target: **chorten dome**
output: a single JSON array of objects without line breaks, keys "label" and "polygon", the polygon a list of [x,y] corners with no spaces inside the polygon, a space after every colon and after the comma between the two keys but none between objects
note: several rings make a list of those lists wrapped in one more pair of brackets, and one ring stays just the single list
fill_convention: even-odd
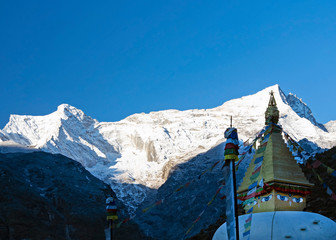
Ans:
[{"label": "chorten dome", "polygon": [[[327,217],[315,213],[298,211],[277,211],[273,212],[253,213],[250,236],[250,240],[283,240],[287,239],[300,240],[331,240],[336,239],[336,223]],[[222,226],[217,229],[212,239],[215,240],[228,240],[227,233],[226,222]],[[239,237],[243,240],[244,230],[244,225],[248,218],[248,214],[239,216]]]}]

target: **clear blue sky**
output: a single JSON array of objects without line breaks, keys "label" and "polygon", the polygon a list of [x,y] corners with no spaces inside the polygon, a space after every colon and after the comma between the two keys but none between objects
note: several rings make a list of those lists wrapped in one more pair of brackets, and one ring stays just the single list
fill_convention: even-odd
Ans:
[{"label": "clear blue sky", "polygon": [[55,111],[59,104],[66,103],[73,105],[99,121],[118,121],[134,113],[171,109],[213,108],[230,99],[252,94],[268,86],[278,83],[285,93],[293,92],[306,102],[319,122],[325,123],[336,118],[336,1],[231,1],[227,0],[215,1],[158,1],[123,1],[2,1],[0,9],[0,72],[1,88],[0,129],[7,123],[10,114],[44,115]]}]

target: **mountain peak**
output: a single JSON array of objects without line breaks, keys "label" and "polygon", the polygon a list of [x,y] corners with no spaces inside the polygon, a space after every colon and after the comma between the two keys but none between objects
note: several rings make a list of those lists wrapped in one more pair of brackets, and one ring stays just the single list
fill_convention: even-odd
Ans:
[{"label": "mountain peak", "polygon": [[272,85],[263,89],[260,91],[258,92],[269,92],[274,91],[272,92],[279,93],[281,91],[282,91],[279,85],[280,84],[275,84],[273,85]]},{"label": "mountain peak", "polygon": [[56,113],[58,113],[63,119],[64,117],[66,118],[74,116],[75,117],[79,119],[82,119],[86,116],[82,110],[78,109],[77,108],[72,106],[68,104],[62,104],[58,106],[57,109]]},{"label": "mountain peak", "polygon": [[[270,86],[265,88],[265,89],[262,90],[255,94],[263,93],[265,94],[269,94],[272,90],[274,93],[274,95],[279,96],[284,103],[287,104],[287,101],[285,93],[281,89],[279,84],[277,84]],[[266,95],[268,96],[270,95]]]},{"label": "mountain peak", "polygon": [[62,112],[66,110],[76,109],[78,109],[68,104],[64,103],[62,104],[61,104],[57,107],[57,111],[58,111]]}]

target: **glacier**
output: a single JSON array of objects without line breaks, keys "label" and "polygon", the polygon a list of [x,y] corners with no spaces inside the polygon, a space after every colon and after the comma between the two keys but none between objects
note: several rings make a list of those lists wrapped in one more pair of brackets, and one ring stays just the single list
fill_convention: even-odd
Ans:
[{"label": "glacier", "polygon": [[[306,146],[310,152],[330,148],[336,145],[336,121],[331,121],[324,125],[317,122],[308,106],[300,99],[291,93],[287,95],[280,89],[279,85],[273,85],[251,95],[228,101],[215,108],[209,109],[195,109],[183,111],[171,110],[134,114],[118,122],[99,122],[89,116],[85,115],[83,111],[67,104],[60,105],[55,112],[45,116],[11,115],[8,123],[0,132],[0,144],[15,143],[30,149],[37,149],[52,153],[59,153],[80,162],[92,174],[110,185],[117,196],[127,206],[130,213],[134,213],[150,192],[157,190],[163,185],[177,166],[187,162],[198,155],[206,152],[225,141],[223,134],[225,130],[230,124],[230,116],[233,116],[233,124],[238,130],[240,140],[244,142],[254,138],[264,125],[264,115],[269,99],[269,92],[273,90],[280,114],[280,123],[285,131],[295,139]],[[216,156],[219,160],[223,156]]]}]

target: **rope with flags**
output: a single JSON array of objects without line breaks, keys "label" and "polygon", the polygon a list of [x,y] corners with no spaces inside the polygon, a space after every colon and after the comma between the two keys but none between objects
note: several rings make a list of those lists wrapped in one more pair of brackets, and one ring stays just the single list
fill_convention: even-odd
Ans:
[{"label": "rope with flags", "polygon": [[327,184],[325,180],[319,175],[315,169],[310,166],[309,167],[307,167],[312,169],[313,174],[314,174],[316,179],[318,179],[322,186],[326,189],[326,193],[330,196],[332,200],[336,201],[336,195],[332,190]]},{"label": "rope with flags", "polygon": [[[163,198],[154,202],[154,203],[143,209],[142,210],[143,214],[147,212],[153,208],[160,205],[164,202],[165,199],[167,199],[174,194],[174,193],[179,192],[188,187],[193,183],[201,179],[203,175],[204,175],[208,172],[210,172],[216,167],[220,165],[220,163],[223,163],[222,169],[224,166],[225,162],[224,160],[220,160],[215,162],[212,166],[205,170],[200,174],[196,177],[182,185],[180,185],[173,191],[169,194]],[[252,147],[253,143],[248,147],[247,152],[243,152],[241,156],[240,154],[239,160],[236,164],[236,168],[237,170],[240,164],[244,159],[248,151],[250,151]],[[116,226],[116,228],[120,228],[122,224],[124,224],[136,218],[136,216],[131,216],[133,217],[129,217],[125,218],[119,222]],[[226,198],[226,196],[225,195],[220,198],[222,200]]]},{"label": "rope with flags", "polygon": [[327,173],[331,176],[336,177],[336,170],[330,167],[318,160],[315,160],[311,165],[308,161],[307,164],[307,168],[313,168],[315,169],[320,167],[321,166],[325,168]]},{"label": "rope with flags", "polygon": [[[250,232],[252,221],[253,206],[256,204],[256,196],[257,192],[263,191],[263,189],[264,185],[262,176],[260,176],[260,174],[264,157],[264,152],[266,148],[269,138],[272,132],[273,127],[269,127],[271,126],[269,124],[268,126],[258,138],[262,138],[261,144],[256,152],[255,159],[253,163],[254,164],[254,168],[252,174],[250,178],[251,183],[248,188],[248,191],[246,195],[245,200],[243,204],[247,210],[248,217],[244,224],[244,229],[243,236],[246,240],[250,238]],[[262,134],[264,134],[264,137],[262,137]]]},{"label": "rope with flags", "polygon": [[312,154],[307,153],[301,145],[296,141],[287,133],[279,126],[280,127],[282,131],[288,147],[294,158],[297,162],[297,163],[304,164],[311,156],[312,158]]},{"label": "rope with flags", "polygon": [[312,171],[316,179],[320,180],[319,181],[326,190],[327,194],[330,196],[332,200],[336,200],[336,195],[332,190],[315,170],[316,169],[320,167],[324,167],[329,175],[336,177],[336,170],[328,166],[320,161],[316,159],[313,163],[311,163],[307,161],[308,159],[313,157],[313,154],[308,154],[299,143],[289,136],[289,134],[283,131],[284,132],[284,136],[287,142],[287,144],[295,159],[299,163],[304,165],[308,168],[314,170]]},{"label": "rope with flags", "polygon": [[[217,196],[225,185],[225,182],[223,182],[212,197],[208,202],[206,206],[203,209],[198,215],[196,219],[193,221],[191,225],[188,229],[184,235],[182,239],[186,239],[187,236],[194,227],[199,220],[201,219],[202,215],[206,212],[207,208],[211,205],[216,198]],[[222,200],[226,198],[226,196],[225,195],[220,198]]]},{"label": "rope with flags", "polygon": [[[201,218],[204,213],[205,213],[207,209],[215,199],[221,190],[225,185],[225,180],[224,182],[216,191],[216,192],[208,203],[199,214],[195,220],[193,221],[183,237],[184,240],[190,232]],[[267,129],[263,129],[263,131],[262,129],[254,140],[253,140],[251,144],[249,144],[245,152],[244,152],[238,157],[238,161],[236,161],[235,166],[235,167],[237,170],[240,165],[240,164],[245,158],[245,157],[249,151],[250,153],[252,149],[252,147],[257,140],[262,136],[262,133]],[[224,195],[219,199],[223,200],[228,198],[226,197],[228,196]],[[248,140],[244,142],[244,145],[245,147]],[[222,170],[225,165],[225,163],[222,167]],[[199,176],[202,176],[203,172],[202,174]],[[212,169],[214,167],[213,165]]]},{"label": "rope with flags", "polygon": [[[179,192],[184,189],[188,187],[193,183],[201,179],[203,175],[207,173],[208,172],[212,172],[215,167],[219,165],[220,165],[221,162],[225,162],[222,160],[218,160],[220,161],[217,161],[213,164],[209,168],[205,170],[200,174],[196,177],[182,185],[180,185],[173,191],[169,194],[162,198],[154,202],[154,203],[143,209],[142,208],[142,213],[145,213],[157,206],[161,205],[163,202],[175,193]],[[134,217],[129,217],[125,218],[116,225],[117,228],[120,228],[122,224],[124,224],[135,218],[137,216],[132,216]]]},{"label": "rope with flags", "polygon": [[[197,217],[191,224],[191,225],[186,232],[183,238],[184,240],[190,232],[201,218],[204,213],[205,213],[207,209],[215,199],[219,193],[221,189],[225,186],[225,180],[224,182],[216,191],[216,192],[208,203],[203,209]],[[262,136],[262,133],[267,129],[262,129],[257,136],[252,142],[251,144],[247,145],[248,140],[244,142],[244,146],[248,145],[247,146],[247,149],[238,157],[238,161],[236,161],[235,166],[235,167],[237,170],[240,165],[240,164],[245,158],[248,152],[251,152],[252,148],[252,147],[257,140]],[[228,198],[226,197],[228,196],[224,195],[219,199],[223,200]],[[225,166],[224,164],[222,168]]]},{"label": "rope with flags", "polygon": [[160,204],[164,202],[164,200],[168,198],[175,193],[180,191],[185,188],[189,187],[190,185],[191,184],[195,182],[200,179],[206,173],[210,171],[210,172],[223,160],[218,160],[220,161],[215,162],[212,166],[204,171],[199,175],[186,183],[177,187],[174,191],[169,194],[161,199],[157,201],[151,205],[143,209],[142,212],[145,213],[149,211],[151,209],[155,207],[160,205]]},{"label": "rope with flags", "polygon": [[[155,202],[151,205],[143,209],[142,212],[145,213],[164,202],[164,200],[168,198],[175,193],[180,191],[184,189],[185,188],[189,187],[189,185],[201,179],[202,176],[208,172],[212,172],[212,170],[222,162],[223,164],[222,168],[224,167],[225,163],[225,161],[224,160],[221,160],[217,161],[209,168],[205,170],[199,175],[191,180],[182,185],[180,185],[172,192],[163,198]],[[258,138],[256,138],[252,144],[248,147],[247,151],[243,152],[238,159],[240,161],[236,162],[236,168],[237,170],[240,164],[244,159],[248,151],[250,151],[255,141],[257,141]]]}]

